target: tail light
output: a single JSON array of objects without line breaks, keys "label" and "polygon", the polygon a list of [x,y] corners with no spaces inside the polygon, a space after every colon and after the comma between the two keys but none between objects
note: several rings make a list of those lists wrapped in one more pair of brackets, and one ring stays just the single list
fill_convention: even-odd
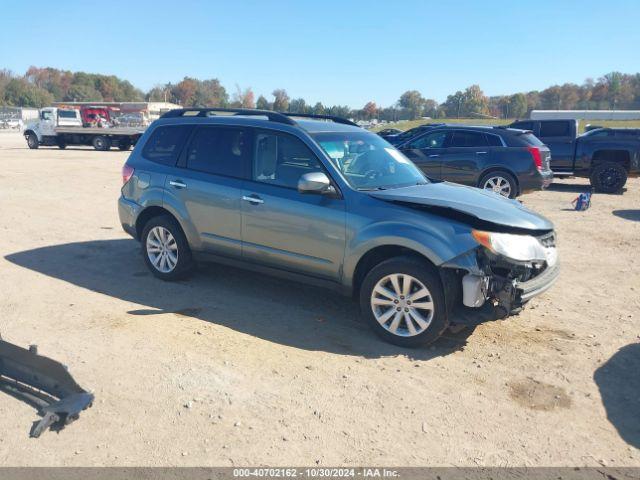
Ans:
[{"label": "tail light", "polygon": [[527,149],[531,154],[537,169],[540,171],[543,167],[542,166],[542,159],[540,149],[537,147],[527,147]]},{"label": "tail light", "polygon": [[123,184],[126,184],[134,173],[134,168],[126,164],[125,164],[122,169],[122,178]]}]

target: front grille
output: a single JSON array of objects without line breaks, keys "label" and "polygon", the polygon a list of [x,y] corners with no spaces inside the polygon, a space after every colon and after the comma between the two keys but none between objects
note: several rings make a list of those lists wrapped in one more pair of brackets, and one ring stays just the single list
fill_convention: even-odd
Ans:
[{"label": "front grille", "polygon": [[555,232],[550,232],[548,233],[537,237],[537,238],[542,245],[546,248],[555,247],[556,245],[556,237]]}]

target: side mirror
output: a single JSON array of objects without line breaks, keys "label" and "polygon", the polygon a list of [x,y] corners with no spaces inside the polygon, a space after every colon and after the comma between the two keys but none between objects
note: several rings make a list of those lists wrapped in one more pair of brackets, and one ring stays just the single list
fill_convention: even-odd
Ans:
[{"label": "side mirror", "polygon": [[324,172],[312,172],[311,173],[307,173],[301,176],[298,182],[298,192],[305,194],[335,194],[335,189],[331,184],[330,180]]}]

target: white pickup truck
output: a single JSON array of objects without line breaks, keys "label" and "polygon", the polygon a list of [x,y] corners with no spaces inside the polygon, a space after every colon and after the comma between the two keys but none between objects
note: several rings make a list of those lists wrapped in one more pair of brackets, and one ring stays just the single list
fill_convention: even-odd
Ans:
[{"label": "white pickup truck", "polygon": [[28,124],[23,132],[29,148],[36,149],[40,146],[57,146],[63,150],[68,145],[88,145],[102,151],[109,150],[113,145],[121,150],[129,150],[137,141],[144,131],[145,127],[112,127],[106,122],[97,122],[92,126],[83,126],[81,111],[77,109],[61,109],[53,107],[40,109],[38,121]]}]

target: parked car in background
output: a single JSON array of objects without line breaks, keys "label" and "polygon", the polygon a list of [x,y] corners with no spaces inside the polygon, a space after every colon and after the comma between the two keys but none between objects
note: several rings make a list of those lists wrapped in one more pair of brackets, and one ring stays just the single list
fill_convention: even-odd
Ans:
[{"label": "parked car in background", "polygon": [[23,127],[23,123],[22,119],[13,117],[11,118],[0,118],[0,128],[5,129],[21,130]]},{"label": "parked car in background", "polygon": [[402,133],[388,135],[383,138],[393,145],[399,145],[422,133],[438,126],[444,125],[441,123],[437,124],[426,124],[401,132]]},{"label": "parked car in background", "polygon": [[442,182],[432,183],[400,152],[378,136],[338,117],[289,114],[261,110],[185,109],[168,112],[148,129],[124,166],[119,215],[123,229],[141,242],[143,258],[151,272],[162,280],[176,280],[189,272],[195,259],[212,260],[319,285],[359,299],[362,314],[373,330],[385,340],[408,347],[433,342],[451,323],[474,324],[508,315],[553,284],[559,273],[553,224],[517,202],[473,188]]},{"label": "parked car in background", "polygon": [[429,178],[459,183],[489,190],[510,198],[514,198],[524,193],[545,188],[552,183],[553,174],[550,168],[550,150],[530,132],[502,127],[494,127],[454,125],[441,125],[430,129],[397,146],[400,150],[420,168]]},{"label": "parked car in background", "polygon": [[378,135],[384,138],[390,135],[396,135],[402,133],[402,130],[395,128],[387,128],[377,132]]},{"label": "parked car in background", "polygon": [[614,193],[620,191],[626,183],[628,177],[640,176],[640,136],[637,129],[619,129],[607,128],[593,129],[578,137],[578,121],[573,119],[566,120],[525,120],[512,123],[510,127],[531,130],[551,151],[551,167],[556,175],[568,175],[589,178],[591,184],[597,192]]}]

